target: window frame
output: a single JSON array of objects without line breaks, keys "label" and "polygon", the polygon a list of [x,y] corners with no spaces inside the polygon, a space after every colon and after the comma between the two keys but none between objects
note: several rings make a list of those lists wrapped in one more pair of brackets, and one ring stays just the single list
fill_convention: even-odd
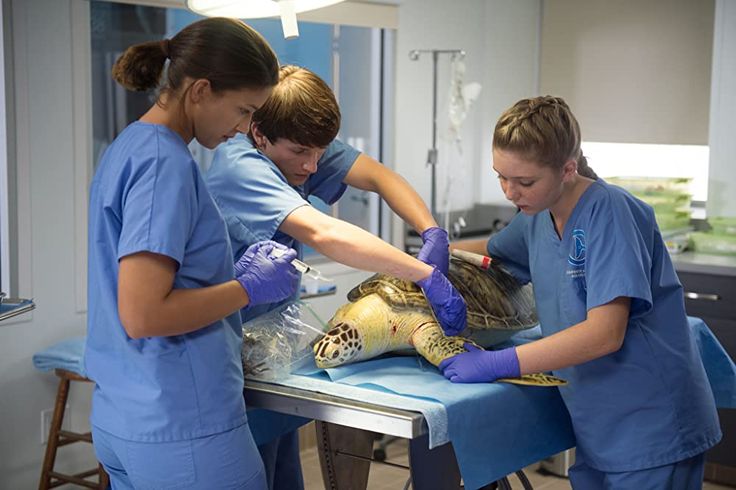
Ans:
[{"label": "window frame", "polygon": [[[27,2],[9,2],[2,2],[3,71],[5,118],[2,122],[5,126],[4,148],[6,188],[7,192],[4,199],[7,204],[2,223],[7,266],[3,263],[4,276],[2,288],[9,297],[33,298],[32,261],[30,151],[31,146],[29,105],[28,74],[26,68],[28,64],[27,39],[29,34],[23,29],[14,29],[13,26],[22,25],[27,15]],[[33,318],[33,311],[4,322],[4,327],[13,324],[31,322]]]}]

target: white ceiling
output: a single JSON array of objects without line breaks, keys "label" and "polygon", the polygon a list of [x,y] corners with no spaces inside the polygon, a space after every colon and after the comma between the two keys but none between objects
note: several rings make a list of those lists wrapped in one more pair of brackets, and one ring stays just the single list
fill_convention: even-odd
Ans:
[{"label": "white ceiling", "polygon": [[365,3],[388,4],[395,5],[400,5],[402,0],[357,0],[357,1]]}]

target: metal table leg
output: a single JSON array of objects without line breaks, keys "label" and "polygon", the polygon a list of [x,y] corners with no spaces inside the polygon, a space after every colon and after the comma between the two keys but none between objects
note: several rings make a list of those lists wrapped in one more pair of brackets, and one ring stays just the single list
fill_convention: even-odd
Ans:
[{"label": "metal table leg", "polygon": [[453,490],[462,488],[460,484],[461,479],[459,470],[452,444],[448,443],[430,450],[427,434],[409,441],[409,459],[413,490]]},{"label": "metal table leg", "polygon": [[318,449],[324,485],[327,490],[365,490],[367,486],[370,467],[374,437],[373,432],[317,421],[316,425]]}]

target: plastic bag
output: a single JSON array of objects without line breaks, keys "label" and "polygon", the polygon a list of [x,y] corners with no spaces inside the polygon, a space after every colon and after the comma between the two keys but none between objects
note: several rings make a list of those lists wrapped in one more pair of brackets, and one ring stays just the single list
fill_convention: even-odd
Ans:
[{"label": "plastic bag", "polygon": [[324,335],[322,329],[318,328],[322,323],[313,311],[305,303],[292,302],[257,317],[243,324],[243,344],[241,352],[244,374],[246,378],[268,381],[274,381],[284,378],[297,369],[313,361],[312,345]]}]

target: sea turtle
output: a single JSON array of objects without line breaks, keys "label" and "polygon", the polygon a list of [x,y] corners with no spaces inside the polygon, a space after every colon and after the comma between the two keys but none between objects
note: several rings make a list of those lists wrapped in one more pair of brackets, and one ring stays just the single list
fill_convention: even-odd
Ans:
[{"label": "sea turtle", "polygon": [[[350,302],[340,307],[328,324],[328,331],[314,346],[316,364],[323,369],[373,358],[388,352],[414,349],[436,367],[444,359],[466,351],[463,343],[471,342],[478,346],[490,347],[506,340],[518,331],[533,327],[538,323],[530,284],[523,286],[493,261],[486,270],[456,257],[452,257],[448,277],[457,290],[461,293],[467,304],[467,328],[458,336],[445,336],[434,316],[420,288],[414,283],[383,274],[377,274],[360,283],[347,294]],[[507,380],[518,384],[549,385],[565,384],[564,380],[543,374],[535,374]]]}]

